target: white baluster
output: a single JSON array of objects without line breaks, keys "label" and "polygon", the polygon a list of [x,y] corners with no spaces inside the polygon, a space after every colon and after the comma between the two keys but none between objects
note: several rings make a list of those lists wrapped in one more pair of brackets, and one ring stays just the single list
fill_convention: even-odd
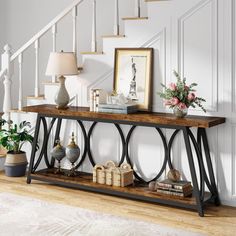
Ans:
[{"label": "white baluster", "polygon": [[8,70],[4,76],[4,96],[3,105],[4,119],[7,119],[5,120],[10,121],[10,111],[12,108],[12,103],[11,90],[11,86],[12,82],[11,77],[13,73],[13,66],[12,66],[10,61],[11,53],[11,46],[9,45],[5,45],[4,47],[4,51],[5,51],[2,55],[2,69],[5,68]]},{"label": "white baluster", "polygon": [[[57,24],[53,25],[52,29],[52,33],[53,45],[53,52],[56,52],[56,39],[57,29],[57,25],[55,25]],[[52,76],[52,82],[55,83],[56,81],[56,76]]]},{"label": "white baluster", "polygon": [[73,51],[75,54],[76,56],[77,52],[77,7],[74,7],[72,11],[73,25]]},{"label": "white baluster", "polygon": [[114,35],[119,35],[119,4],[118,0],[115,0],[115,5],[114,20]]},{"label": "white baluster", "polygon": [[22,99],[23,101],[22,96],[23,93],[22,88],[22,60],[23,58],[21,53],[18,57],[19,69],[19,91],[18,106],[18,110],[22,110]]},{"label": "white baluster", "polygon": [[90,51],[95,52],[97,51],[96,33],[96,0],[93,0],[93,7],[92,22],[92,43],[91,48],[92,50]]},{"label": "white baluster", "polygon": [[53,52],[56,52],[56,39],[57,29],[57,25],[55,25],[57,24],[53,25],[52,29],[52,33],[53,45],[52,43],[53,47]]},{"label": "white baluster", "polygon": [[135,17],[138,17],[138,19],[141,15],[140,11],[141,13],[141,11],[140,7],[141,9],[140,5],[141,7],[140,0],[135,0]]},{"label": "white baluster", "polygon": [[39,97],[39,41],[38,38],[35,42],[35,92],[34,96],[37,97]]}]

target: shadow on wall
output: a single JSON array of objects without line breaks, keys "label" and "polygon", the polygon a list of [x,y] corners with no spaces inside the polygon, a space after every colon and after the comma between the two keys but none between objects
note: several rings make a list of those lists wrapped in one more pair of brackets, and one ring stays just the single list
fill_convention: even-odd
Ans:
[{"label": "shadow on wall", "polygon": [[78,77],[83,90],[83,99],[85,103],[80,104],[83,106],[83,105],[88,106],[87,102],[89,98],[89,93],[90,89],[96,88],[100,88],[110,92],[112,91],[113,83],[113,68],[112,66],[100,61],[88,58],[86,58],[83,64],[84,68],[82,72]]}]

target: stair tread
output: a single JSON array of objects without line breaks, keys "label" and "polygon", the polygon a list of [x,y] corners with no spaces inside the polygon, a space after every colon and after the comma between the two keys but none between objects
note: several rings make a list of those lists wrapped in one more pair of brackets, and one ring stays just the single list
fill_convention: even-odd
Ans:
[{"label": "stair tread", "polygon": [[37,97],[34,96],[34,95],[31,95],[27,96],[27,99],[33,99],[40,100],[44,100],[45,99],[45,95],[40,95]]},{"label": "stair tread", "polygon": [[147,17],[123,17],[122,20],[146,20],[149,18]]},{"label": "stair tread", "polygon": [[155,2],[164,1],[171,1],[169,0],[145,0],[145,2],[154,2],[157,1]]},{"label": "stair tread", "polygon": [[41,83],[44,85],[54,85],[58,86],[60,83],[59,82],[45,81]]},{"label": "stair tread", "polygon": [[124,35],[104,35],[100,37],[104,38],[123,38],[126,36]]},{"label": "stair tread", "polygon": [[101,55],[105,53],[101,52],[82,52],[79,54],[86,55],[86,54],[89,55]]},{"label": "stair tread", "polygon": [[20,110],[16,108],[17,109],[11,109],[10,112],[17,113],[27,113],[27,112]]}]

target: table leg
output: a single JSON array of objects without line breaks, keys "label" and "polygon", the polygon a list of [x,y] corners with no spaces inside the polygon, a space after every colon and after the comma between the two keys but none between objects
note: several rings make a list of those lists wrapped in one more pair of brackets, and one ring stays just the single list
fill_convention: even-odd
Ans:
[{"label": "table leg", "polygon": [[216,184],[215,179],[214,173],[211,160],[210,151],[207,137],[205,129],[201,128],[201,134],[204,148],[206,159],[206,161],[208,169],[209,176],[211,183],[211,185],[214,191],[214,202],[216,206],[219,206],[220,204],[220,200],[219,195]]},{"label": "table leg", "polygon": [[198,212],[200,216],[204,216],[203,204],[201,200],[200,192],[198,184],[198,180],[197,179],[195,167],[193,157],[190,141],[188,131],[189,128],[187,127],[183,127],[183,132],[184,138],[187,154],[190,169],[193,185],[193,193],[196,199],[197,206]]},{"label": "table leg", "polygon": [[39,114],[38,113],[36,124],[35,130],[34,139],[32,146],[32,150],[30,160],[29,168],[27,176],[27,184],[30,184],[31,182],[31,174],[33,169],[35,157],[36,152],[37,148],[38,137],[40,128],[41,118]]}]

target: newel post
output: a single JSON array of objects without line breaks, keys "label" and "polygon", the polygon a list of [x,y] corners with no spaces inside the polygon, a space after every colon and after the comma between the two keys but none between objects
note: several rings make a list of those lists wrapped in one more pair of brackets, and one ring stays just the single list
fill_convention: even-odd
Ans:
[{"label": "newel post", "polygon": [[13,67],[11,64],[10,58],[11,56],[11,46],[7,44],[7,45],[4,46],[4,52],[2,55],[2,68],[6,68],[7,70],[6,74],[4,76],[4,83],[3,81],[4,87],[4,94],[3,105],[4,119],[7,119],[5,120],[10,121],[10,110],[12,109],[12,105],[11,88],[12,82],[11,78],[13,73]]}]

